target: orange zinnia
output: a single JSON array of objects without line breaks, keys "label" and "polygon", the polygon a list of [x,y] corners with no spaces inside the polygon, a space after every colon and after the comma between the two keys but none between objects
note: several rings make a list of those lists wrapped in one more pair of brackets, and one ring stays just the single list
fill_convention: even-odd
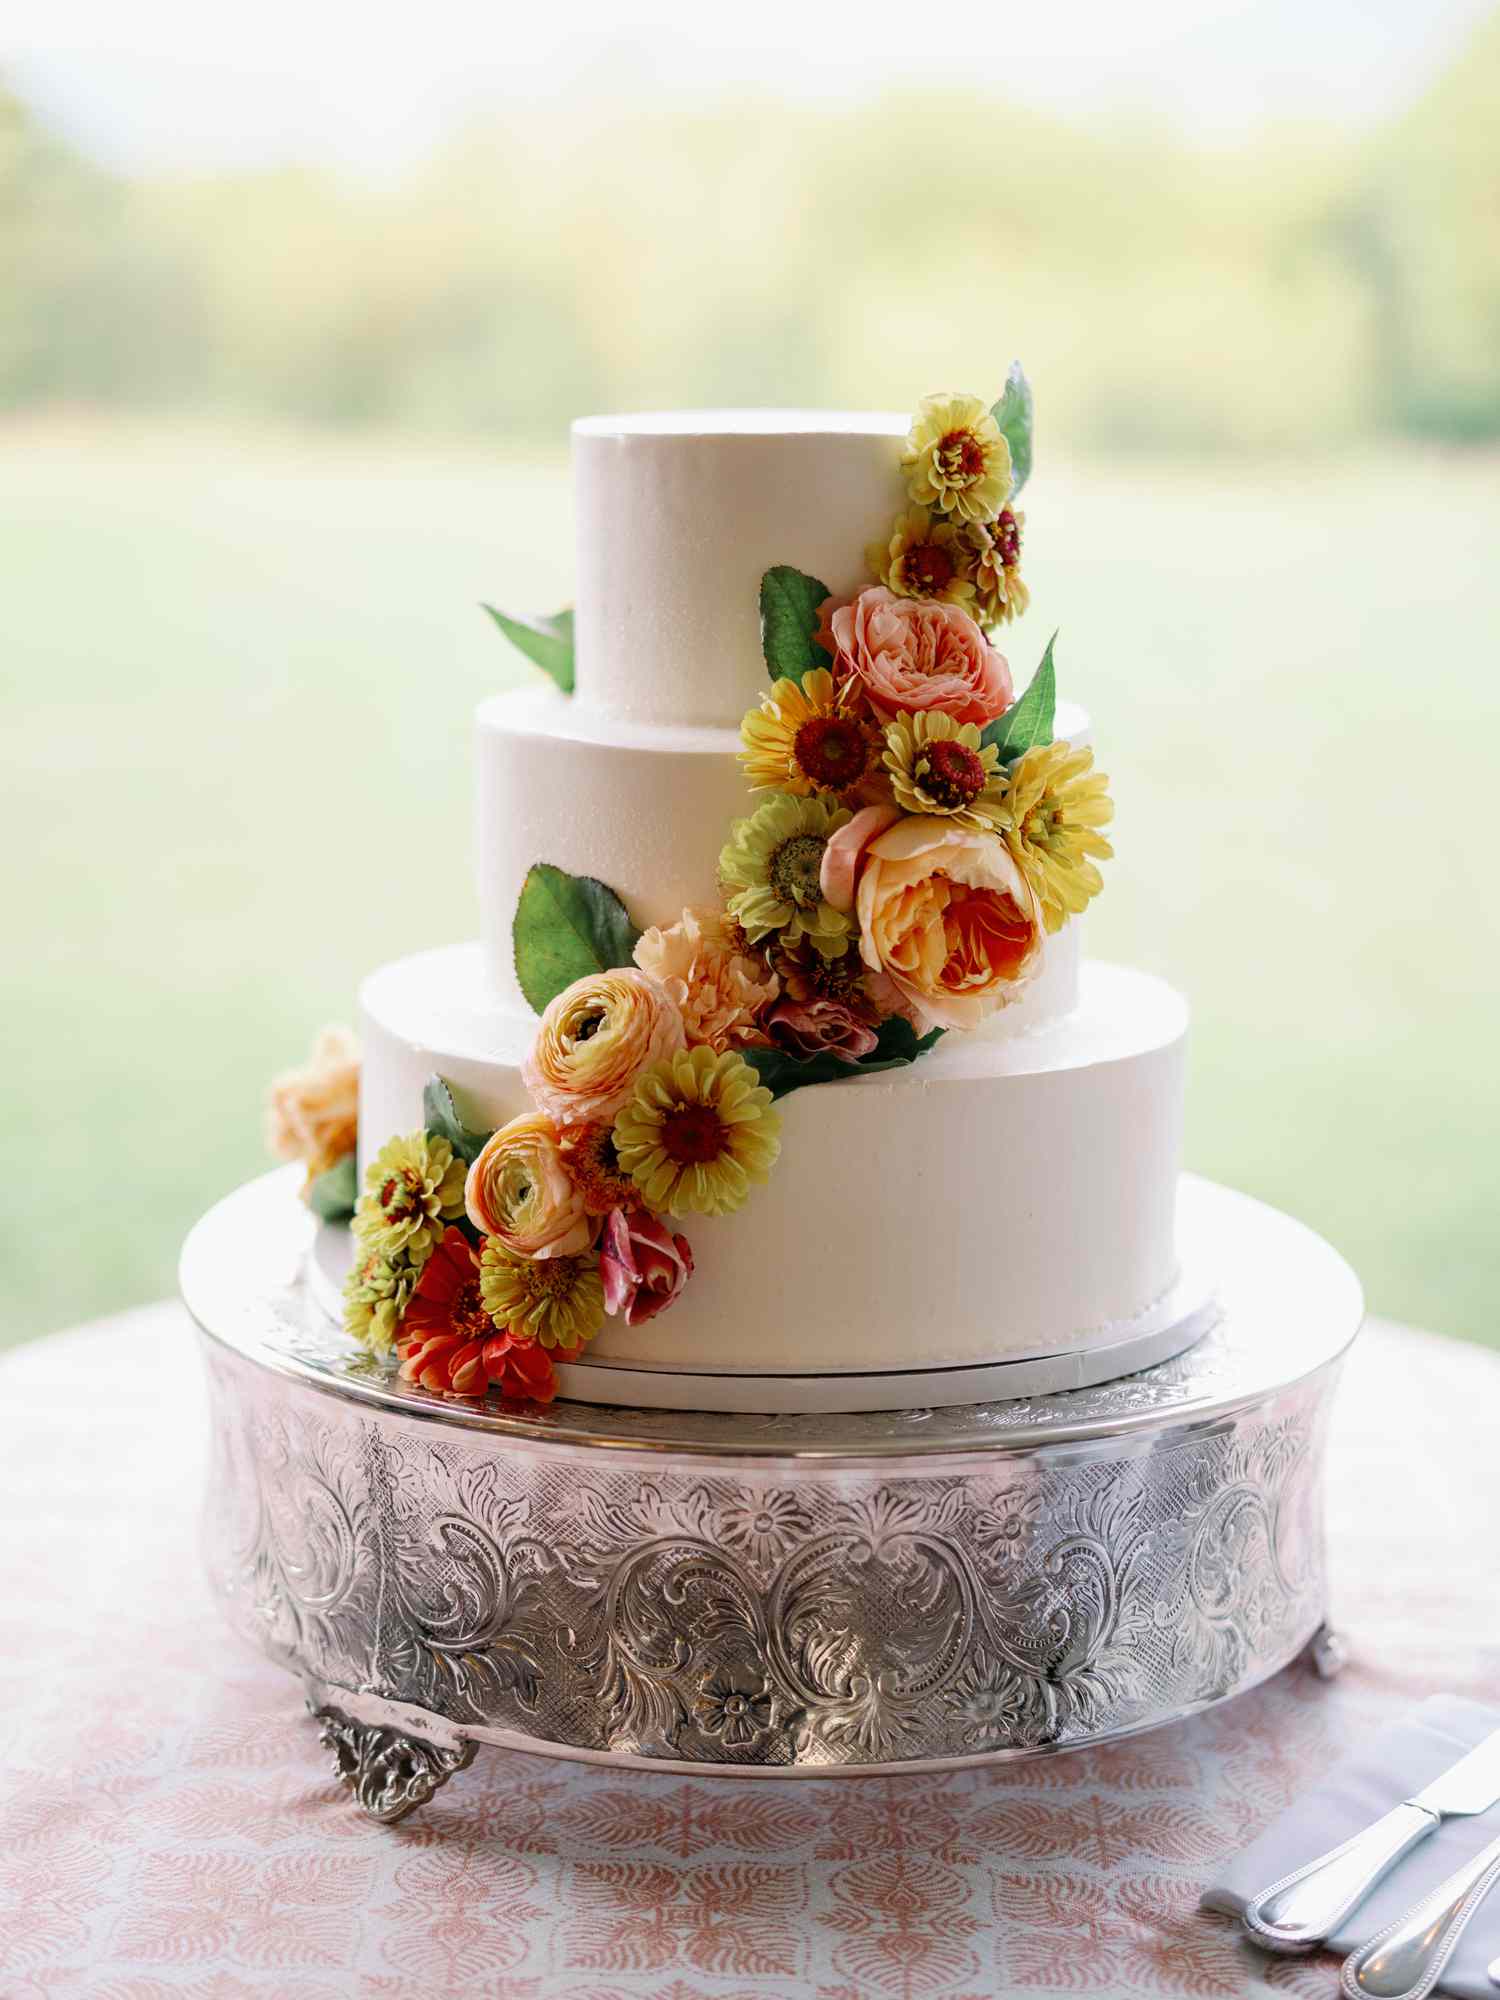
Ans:
[{"label": "orange zinnia", "polygon": [[508,1330],[498,1331],[482,1302],[478,1255],[462,1230],[450,1227],[429,1259],[403,1315],[397,1345],[402,1379],[432,1390],[477,1397],[493,1386],[501,1395],[550,1403],[556,1388],[550,1357],[534,1340],[518,1339]]}]

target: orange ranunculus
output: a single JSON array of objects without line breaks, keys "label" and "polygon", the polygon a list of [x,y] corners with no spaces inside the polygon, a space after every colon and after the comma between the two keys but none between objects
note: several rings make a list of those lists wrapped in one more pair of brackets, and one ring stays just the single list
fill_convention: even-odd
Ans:
[{"label": "orange ranunculus", "polygon": [[661,983],[633,965],[579,978],[551,1001],[542,1017],[535,1040],[522,1065],[522,1078],[535,1104],[560,1122],[611,1121],[633,1092],[636,1078],[646,1068],[684,1047],[684,1028],[678,1006]]},{"label": "orange ranunculus", "polygon": [[545,1114],[533,1113],[516,1118],[493,1134],[470,1167],[465,1187],[465,1206],[469,1219],[482,1234],[497,1238],[508,1250],[527,1259],[572,1255],[589,1247],[597,1231],[597,1221],[587,1213],[583,1192],[567,1171],[560,1152],[558,1129]]}]

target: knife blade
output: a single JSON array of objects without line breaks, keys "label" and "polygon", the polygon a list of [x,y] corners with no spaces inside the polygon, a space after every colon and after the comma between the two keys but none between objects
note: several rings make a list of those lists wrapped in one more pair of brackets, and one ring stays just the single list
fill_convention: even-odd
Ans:
[{"label": "knife blade", "polygon": [[1500,1799],[1500,1729],[1497,1729],[1410,1799],[1410,1803],[1443,1816],[1472,1816],[1486,1811]]},{"label": "knife blade", "polygon": [[1293,1954],[1310,1951],[1331,1934],[1385,1876],[1447,1817],[1471,1816],[1488,1811],[1500,1798],[1500,1731],[1496,1730],[1416,1793],[1346,1841],[1280,1879],[1247,1903],[1242,1920],[1249,1937],[1266,1949]]}]

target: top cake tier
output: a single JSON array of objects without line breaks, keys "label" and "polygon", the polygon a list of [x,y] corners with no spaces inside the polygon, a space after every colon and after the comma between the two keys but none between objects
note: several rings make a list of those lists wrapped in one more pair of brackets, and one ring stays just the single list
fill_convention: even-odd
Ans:
[{"label": "top cake tier", "polygon": [[766,673],[754,611],[764,571],[785,562],[820,578],[837,598],[850,596],[869,582],[863,553],[907,504],[899,462],[908,419],[872,413],[743,410],[591,417],[572,425],[577,525],[576,682],[577,695],[595,709],[636,722],[734,726],[765,691]]}]

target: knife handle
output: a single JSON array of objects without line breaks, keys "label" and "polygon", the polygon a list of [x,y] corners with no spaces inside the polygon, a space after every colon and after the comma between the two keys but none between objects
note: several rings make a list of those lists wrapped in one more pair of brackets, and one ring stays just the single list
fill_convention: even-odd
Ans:
[{"label": "knife handle", "polygon": [[1309,1952],[1330,1935],[1396,1864],[1440,1824],[1440,1816],[1406,1801],[1345,1842],[1280,1879],[1248,1903],[1243,1914],[1244,1927],[1258,1944],[1273,1951],[1290,1954]]},{"label": "knife handle", "polygon": [[1342,1969],[1340,1991],[1345,2000],[1425,2000],[1443,1974],[1465,1929],[1500,1877],[1500,1840],[1495,1840],[1450,1875],[1403,1916],[1349,1956]]}]

